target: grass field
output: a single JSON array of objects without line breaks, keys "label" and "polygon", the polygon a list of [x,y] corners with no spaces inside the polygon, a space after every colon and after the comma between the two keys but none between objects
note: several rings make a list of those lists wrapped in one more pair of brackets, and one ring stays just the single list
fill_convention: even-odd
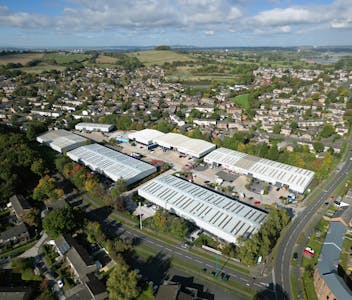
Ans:
[{"label": "grass field", "polygon": [[0,65],[5,65],[9,63],[20,63],[23,65],[33,60],[35,60],[43,58],[44,54],[42,53],[23,53],[19,54],[13,54],[2,56],[0,56]]},{"label": "grass field", "polygon": [[149,50],[151,51],[147,51],[137,52],[127,53],[128,56],[137,57],[141,62],[147,66],[154,65],[161,65],[167,62],[171,63],[177,61],[191,61],[192,59],[188,55],[184,54],[177,53],[173,51],[169,51],[167,50],[163,51],[153,50]]},{"label": "grass field", "polygon": [[235,98],[231,99],[231,100],[239,105],[243,108],[245,109],[249,109],[250,108],[249,99],[249,94],[245,94],[237,96]]},{"label": "grass field", "polygon": [[96,61],[96,63],[103,64],[112,64],[116,63],[117,59],[117,58],[105,55],[100,54],[97,58]]},{"label": "grass field", "polygon": [[66,64],[74,62],[82,62],[90,58],[90,55],[86,54],[66,53],[48,53],[44,56],[43,60],[54,60],[59,64]]},{"label": "grass field", "polygon": [[66,69],[66,67],[58,65],[36,65],[38,66],[29,67],[25,67],[16,69],[16,70],[20,70],[24,72],[30,73],[37,74],[41,73],[45,71],[49,71],[53,70],[62,71]]}]

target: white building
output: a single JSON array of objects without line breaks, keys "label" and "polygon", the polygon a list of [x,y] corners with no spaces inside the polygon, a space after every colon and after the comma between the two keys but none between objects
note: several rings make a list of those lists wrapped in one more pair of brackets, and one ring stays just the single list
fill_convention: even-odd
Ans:
[{"label": "white building", "polygon": [[264,222],[267,215],[267,213],[238,201],[224,196],[187,181],[171,175],[162,175],[148,182],[138,189],[138,194],[146,199],[171,212],[194,223],[195,225],[227,242],[236,243],[238,237],[243,236],[247,237],[256,232]]},{"label": "white building", "polygon": [[98,144],[91,144],[89,145],[85,145],[67,153],[68,156],[73,160],[84,165],[97,172],[110,178],[111,180],[116,181],[122,177],[128,185],[140,180],[148,176],[157,171],[156,167],[106,147]]},{"label": "white building", "polygon": [[168,133],[164,135],[156,138],[155,137],[154,142],[158,145],[167,149],[174,149],[181,153],[197,158],[202,157],[210,152],[216,148],[216,145],[209,142],[203,140],[190,138],[180,134],[174,133]]},{"label": "white building", "polygon": [[78,130],[82,131],[84,130],[89,132],[93,131],[108,132],[112,131],[113,130],[115,126],[112,124],[91,123],[89,123],[81,122],[76,125],[75,124],[75,129]]},{"label": "white building", "polygon": [[223,148],[219,148],[207,155],[203,160],[207,163],[215,165],[220,165],[224,168],[234,172],[251,176],[260,180],[262,180],[278,186],[287,185],[291,190],[299,193],[303,193],[311,182],[314,176],[314,172],[309,170],[304,169],[281,163],[270,160],[257,157],[240,152]]},{"label": "white building", "polygon": [[128,138],[131,140],[135,140],[137,142],[145,145],[149,145],[153,143],[156,138],[166,135],[164,133],[157,130],[151,129],[143,129],[145,130],[138,131],[128,134]]},{"label": "white building", "polygon": [[74,149],[87,143],[87,139],[85,138],[65,130],[52,130],[38,136],[36,140],[40,143],[50,147],[56,151],[63,153]]}]

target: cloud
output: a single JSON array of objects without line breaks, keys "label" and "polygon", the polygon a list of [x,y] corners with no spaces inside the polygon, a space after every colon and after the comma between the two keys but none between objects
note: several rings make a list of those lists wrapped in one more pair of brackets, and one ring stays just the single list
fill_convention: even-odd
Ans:
[{"label": "cloud", "polygon": [[208,30],[210,31],[206,31],[204,32],[206,36],[211,36],[215,34],[216,33],[212,30]]}]

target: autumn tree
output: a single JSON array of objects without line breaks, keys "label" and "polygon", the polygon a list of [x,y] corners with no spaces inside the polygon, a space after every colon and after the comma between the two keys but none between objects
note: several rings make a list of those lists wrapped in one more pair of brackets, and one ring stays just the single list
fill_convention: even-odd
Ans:
[{"label": "autumn tree", "polygon": [[26,212],[22,215],[22,220],[27,224],[30,226],[38,227],[40,220],[40,212],[38,208],[32,208]]},{"label": "autumn tree", "polygon": [[116,264],[114,268],[110,274],[106,284],[109,295],[109,300],[128,300],[133,299],[137,297],[139,293],[138,280],[137,274],[135,271],[131,271],[127,265],[124,260],[120,259]]}]

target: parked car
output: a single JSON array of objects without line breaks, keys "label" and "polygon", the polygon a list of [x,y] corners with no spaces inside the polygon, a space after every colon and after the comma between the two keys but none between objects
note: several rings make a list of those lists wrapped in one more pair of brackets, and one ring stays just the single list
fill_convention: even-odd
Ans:
[{"label": "parked car", "polygon": [[57,282],[59,288],[63,288],[64,285],[61,279],[60,278]]}]

